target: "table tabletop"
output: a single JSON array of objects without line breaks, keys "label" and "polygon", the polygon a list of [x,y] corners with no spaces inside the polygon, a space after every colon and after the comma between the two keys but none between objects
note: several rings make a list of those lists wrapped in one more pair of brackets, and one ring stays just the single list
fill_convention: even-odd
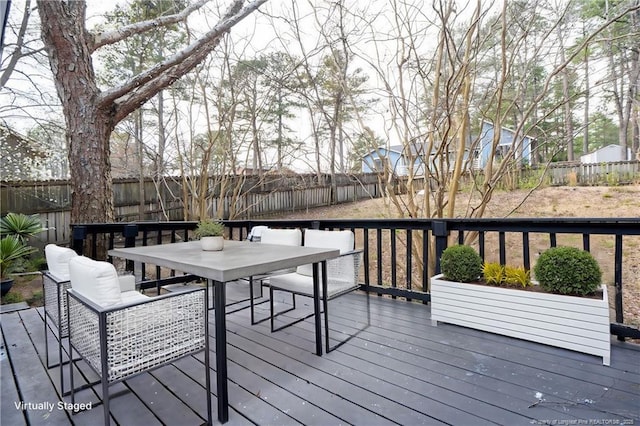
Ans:
[{"label": "table tabletop", "polygon": [[335,249],[294,246],[275,245],[244,241],[225,240],[223,251],[205,251],[201,249],[200,242],[196,241],[127,248],[118,248],[109,250],[109,255],[139,262],[149,263],[189,273],[220,282],[226,282],[273,271],[322,261],[339,256],[339,250]]}]

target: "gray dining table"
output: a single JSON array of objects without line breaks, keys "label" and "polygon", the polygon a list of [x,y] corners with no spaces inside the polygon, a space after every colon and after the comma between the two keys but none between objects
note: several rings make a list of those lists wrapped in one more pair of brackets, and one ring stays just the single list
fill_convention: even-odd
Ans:
[{"label": "gray dining table", "polygon": [[316,349],[316,355],[322,356],[322,347],[320,299],[320,279],[326,279],[326,273],[319,274],[321,269],[326,272],[326,260],[339,256],[339,250],[333,249],[263,244],[254,242],[225,240],[223,251],[203,251],[199,241],[165,244],[127,248],[116,248],[108,251],[109,255],[137,262],[147,263],[195,275],[206,279],[211,282],[214,290],[213,302],[214,306],[217,389],[218,420],[222,423],[228,422],[228,396],[225,305],[227,283],[243,278],[307,264],[313,264],[313,276],[314,296],[313,301]]}]

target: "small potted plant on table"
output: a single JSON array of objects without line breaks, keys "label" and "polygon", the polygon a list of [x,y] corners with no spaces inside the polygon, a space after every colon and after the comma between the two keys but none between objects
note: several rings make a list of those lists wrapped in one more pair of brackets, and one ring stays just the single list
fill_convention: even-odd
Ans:
[{"label": "small potted plant on table", "polygon": [[196,237],[200,239],[202,245],[202,249],[206,251],[218,251],[223,250],[224,244],[224,232],[225,228],[224,224],[220,221],[209,219],[202,219],[198,224],[194,234]]},{"label": "small potted plant on table", "polygon": [[601,284],[601,270],[591,253],[570,247],[558,247],[549,249],[541,254],[534,268],[534,274],[539,283],[531,285],[527,271],[514,271],[521,268],[504,267],[494,264],[483,264],[478,254],[469,246],[453,246],[443,251],[441,262],[442,273],[431,278],[431,315],[432,323],[444,322],[573,350],[602,357],[604,366],[610,364],[610,326],[608,301],[606,285]]}]

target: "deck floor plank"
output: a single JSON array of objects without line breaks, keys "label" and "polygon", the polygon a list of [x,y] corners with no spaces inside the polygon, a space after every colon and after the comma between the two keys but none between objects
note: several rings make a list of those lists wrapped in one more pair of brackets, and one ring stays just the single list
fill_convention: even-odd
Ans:
[{"label": "deck floor plank", "polygon": [[[2,330],[5,337],[9,356],[13,366],[17,384],[23,402],[28,405],[24,411],[30,425],[62,425],[69,424],[70,419],[66,411],[57,409],[57,404],[61,399],[51,397],[57,395],[56,390],[49,377],[39,360],[38,354],[29,334],[23,323],[22,316],[37,315],[33,309],[2,314]],[[55,407],[50,409],[48,405],[45,409],[44,404],[51,404]]]},{"label": "deck floor plank", "polygon": [[[431,325],[428,306],[372,295],[370,299],[371,325],[337,350],[319,357],[314,354],[313,321],[309,319],[279,332],[271,333],[267,322],[251,327],[249,309],[237,310],[248,304],[244,301],[227,308],[229,392],[230,410],[229,425],[272,424],[354,424],[358,425],[407,424],[493,424],[528,425],[544,422],[629,422],[640,423],[640,345],[613,341],[611,367],[603,366],[597,357],[446,324]],[[58,395],[58,368],[45,368],[43,310],[30,309],[0,315],[0,324],[6,358],[0,358],[2,397],[1,424],[66,424],[89,425],[102,423],[102,405],[72,416],[62,409],[47,413],[28,410],[26,416],[14,407],[14,401],[70,401]],[[111,423],[115,425],[201,424],[206,414],[203,353],[199,353],[111,386]],[[365,298],[357,293],[334,300],[329,308],[333,336],[342,338],[341,332],[351,333],[360,327],[366,317]],[[98,401],[101,396],[101,386],[77,392],[78,402]],[[211,352],[211,374],[213,417],[216,424],[215,353]],[[310,302],[300,298],[300,311],[282,315],[285,321],[311,309]],[[247,286],[239,284],[230,291],[230,300],[241,300]],[[96,374],[81,360],[76,369],[88,378]],[[57,359],[56,339],[53,333],[47,332],[53,359]],[[288,299],[277,294],[278,306],[285,307]],[[258,315],[267,313],[268,303],[257,307]],[[211,314],[210,330],[213,335],[213,318]],[[212,334],[210,344],[214,348],[215,338]]]},{"label": "deck floor plank", "polygon": [[2,396],[0,399],[0,424],[7,425],[13,425],[18,426],[27,424],[23,412],[15,407],[15,403],[20,401],[16,384],[14,378],[14,374],[10,359],[8,355],[8,349],[4,337],[4,333],[0,333],[0,388]]}]

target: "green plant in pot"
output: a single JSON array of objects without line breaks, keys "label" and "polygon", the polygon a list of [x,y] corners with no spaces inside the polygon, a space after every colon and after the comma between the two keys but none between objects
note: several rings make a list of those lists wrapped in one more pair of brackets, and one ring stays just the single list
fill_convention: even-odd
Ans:
[{"label": "green plant in pot", "polygon": [[459,282],[471,282],[479,280],[483,273],[483,263],[481,257],[472,247],[463,245],[456,245],[446,248],[442,253],[440,263],[442,273],[446,279]]},{"label": "green plant in pot", "polygon": [[2,291],[1,295],[3,296],[9,291],[13,284],[13,280],[8,276],[14,271],[20,260],[37,250],[33,247],[27,246],[21,239],[14,235],[8,235],[0,239],[0,280],[2,284]]},{"label": "green plant in pot", "polygon": [[203,250],[212,251],[218,251],[223,249],[224,241],[224,234],[225,228],[224,224],[220,221],[209,219],[200,220],[194,232],[195,237],[201,240],[202,248]]},{"label": "green plant in pot", "polygon": [[595,293],[601,287],[602,272],[597,262],[589,252],[572,247],[565,247],[561,246],[548,249],[541,254],[534,268],[534,274],[541,287],[547,292],[560,294],[580,296],[587,296]]}]

